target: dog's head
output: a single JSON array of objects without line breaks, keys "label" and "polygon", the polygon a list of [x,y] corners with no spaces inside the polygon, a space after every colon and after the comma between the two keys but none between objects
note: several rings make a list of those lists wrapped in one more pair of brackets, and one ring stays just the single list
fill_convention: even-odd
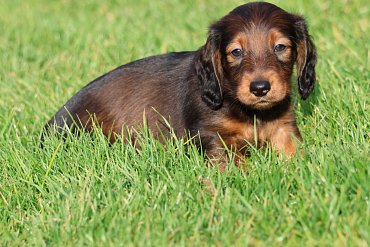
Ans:
[{"label": "dog's head", "polygon": [[222,106],[223,101],[226,97],[239,102],[251,108],[261,110],[271,108],[289,96],[291,89],[290,82],[294,65],[296,64],[298,87],[301,98],[306,99],[313,90],[315,79],[316,51],[308,33],[306,23],[301,16],[290,14],[272,4],[259,2],[257,3],[249,3],[238,7],[210,27],[209,34],[206,44],[200,50],[196,65],[197,74],[202,87],[202,98],[207,105],[215,110]]}]

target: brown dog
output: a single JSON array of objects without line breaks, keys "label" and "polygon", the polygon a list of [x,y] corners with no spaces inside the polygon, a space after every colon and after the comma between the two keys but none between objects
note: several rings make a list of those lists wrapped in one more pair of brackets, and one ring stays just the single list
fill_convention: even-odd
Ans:
[{"label": "brown dog", "polygon": [[149,128],[155,136],[169,136],[168,121],[177,136],[182,136],[187,133],[193,136],[200,134],[200,141],[196,144],[203,149],[209,157],[219,157],[225,154],[224,143],[241,156],[250,142],[262,147],[268,141],[277,150],[289,156],[296,154],[297,141],[302,139],[297,127],[290,102],[292,72],[295,63],[298,76],[298,89],[302,98],[306,99],[312,90],[315,80],[316,51],[308,33],[306,23],[301,16],[290,14],[270,3],[256,2],[239,6],[220,20],[211,25],[206,44],[197,51],[189,52],[172,53],[145,58],[122,66],[96,79],[83,88],[66,103],[46,125],[46,129],[53,128],[63,132],[63,126],[75,126],[88,130],[92,128],[92,115],[98,121],[105,135],[109,136],[113,133],[120,133],[122,129],[142,126],[144,114]]}]

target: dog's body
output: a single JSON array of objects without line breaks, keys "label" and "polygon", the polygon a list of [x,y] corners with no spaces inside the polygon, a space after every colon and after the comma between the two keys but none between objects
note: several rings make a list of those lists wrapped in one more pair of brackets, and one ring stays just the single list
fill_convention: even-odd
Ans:
[{"label": "dog's body", "polygon": [[65,104],[50,121],[48,125],[55,124],[62,127],[65,121],[68,126],[74,124],[85,129],[92,129],[93,117],[100,123],[104,134],[108,136],[111,132],[120,133],[124,127],[134,127],[138,129],[142,126],[145,118],[148,128],[157,136],[162,134],[167,135],[171,126],[177,135],[184,135],[187,128],[185,116],[186,112],[185,105],[197,102],[197,97],[191,94],[197,93],[200,99],[199,87],[195,73],[189,73],[196,52],[183,52],[181,53],[172,53],[145,58],[122,66],[94,80],[82,89]]},{"label": "dog's body", "polygon": [[290,82],[294,64],[297,65],[299,91],[303,99],[307,98],[313,87],[315,79],[316,52],[308,34],[306,25],[303,18],[288,13],[269,3],[249,3],[239,7],[211,26],[206,44],[197,51],[191,52],[172,53],[145,58],[122,66],[98,78],[82,89],[65,104],[49,122],[45,128],[56,127],[71,126],[74,121],[78,127],[90,130],[93,124],[91,117],[93,115],[102,128],[105,135],[113,137],[112,133],[119,133],[127,127],[140,128],[145,117],[149,129],[158,137],[168,136],[170,124],[177,136],[188,134],[194,136],[199,134],[201,141],[197,144],[202,147],[210,158],[224,155],[224,144],[242,155],[249,143],[254,144],[257,136],[258,145],[262,146],[269,141],[274,148],[290,156],[296,152],[297,142],[301,137],[291,110],[290,96],[291,88]]}]

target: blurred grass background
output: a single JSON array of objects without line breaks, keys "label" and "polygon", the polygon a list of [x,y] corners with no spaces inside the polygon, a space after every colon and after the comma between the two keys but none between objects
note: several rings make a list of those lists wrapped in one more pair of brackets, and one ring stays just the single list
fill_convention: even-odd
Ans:
[{"label": "blurred grass background", "polygon": [[38,138],[44,124],[66,100],[91,80],[120,65],[146,56],[174,51],[194,50],[204,44],[208,25],[244,2],[232,0],[167,1],[96,1],[0,0],[0,244],[5,246],[32,245],[109,245],[161,246],[165,245],[272,246],[368,246],[370,241],[369,96],[369,73],[370,7],[366,0],[348,1],[271,1],[288,11],[303,14],[307,20],[319,54],[319,62],[317,67],[318,83],[313,95],[305,102],[295,99],[297,120],[304,139],[305,155],[286,162],[277,159],[275,154],[268,151],[253,151],[249,163],[252,167],[249,176],[238,170],[223,174],[205,167],[204,160],[193,147],[184,147],[182,139],[163,147],[149,137],[143,137],[144,148],[139,153],[131,146],[120,143],[109,147],[101,134],[96,133],[96,139],[85,136],[78,138],[70,137],[65,144],[51,139],[44,151],[39,148]]}]

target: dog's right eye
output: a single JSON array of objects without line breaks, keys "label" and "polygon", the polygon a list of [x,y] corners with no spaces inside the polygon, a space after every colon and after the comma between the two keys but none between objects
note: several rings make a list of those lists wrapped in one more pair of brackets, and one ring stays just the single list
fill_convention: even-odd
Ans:
[{"label": "dog's right eye", "polygon": [[280,53],[286,50],[287,47],[285,45],[281,44],[277,44],[274,48],[274,52],[276,53]]},{"label": "dog's right eye", "polygon": [[243,56],[243,51],[240,49],[235,49],[231,51],[232,56],[237,59],[241,58],[242,54]]}]

